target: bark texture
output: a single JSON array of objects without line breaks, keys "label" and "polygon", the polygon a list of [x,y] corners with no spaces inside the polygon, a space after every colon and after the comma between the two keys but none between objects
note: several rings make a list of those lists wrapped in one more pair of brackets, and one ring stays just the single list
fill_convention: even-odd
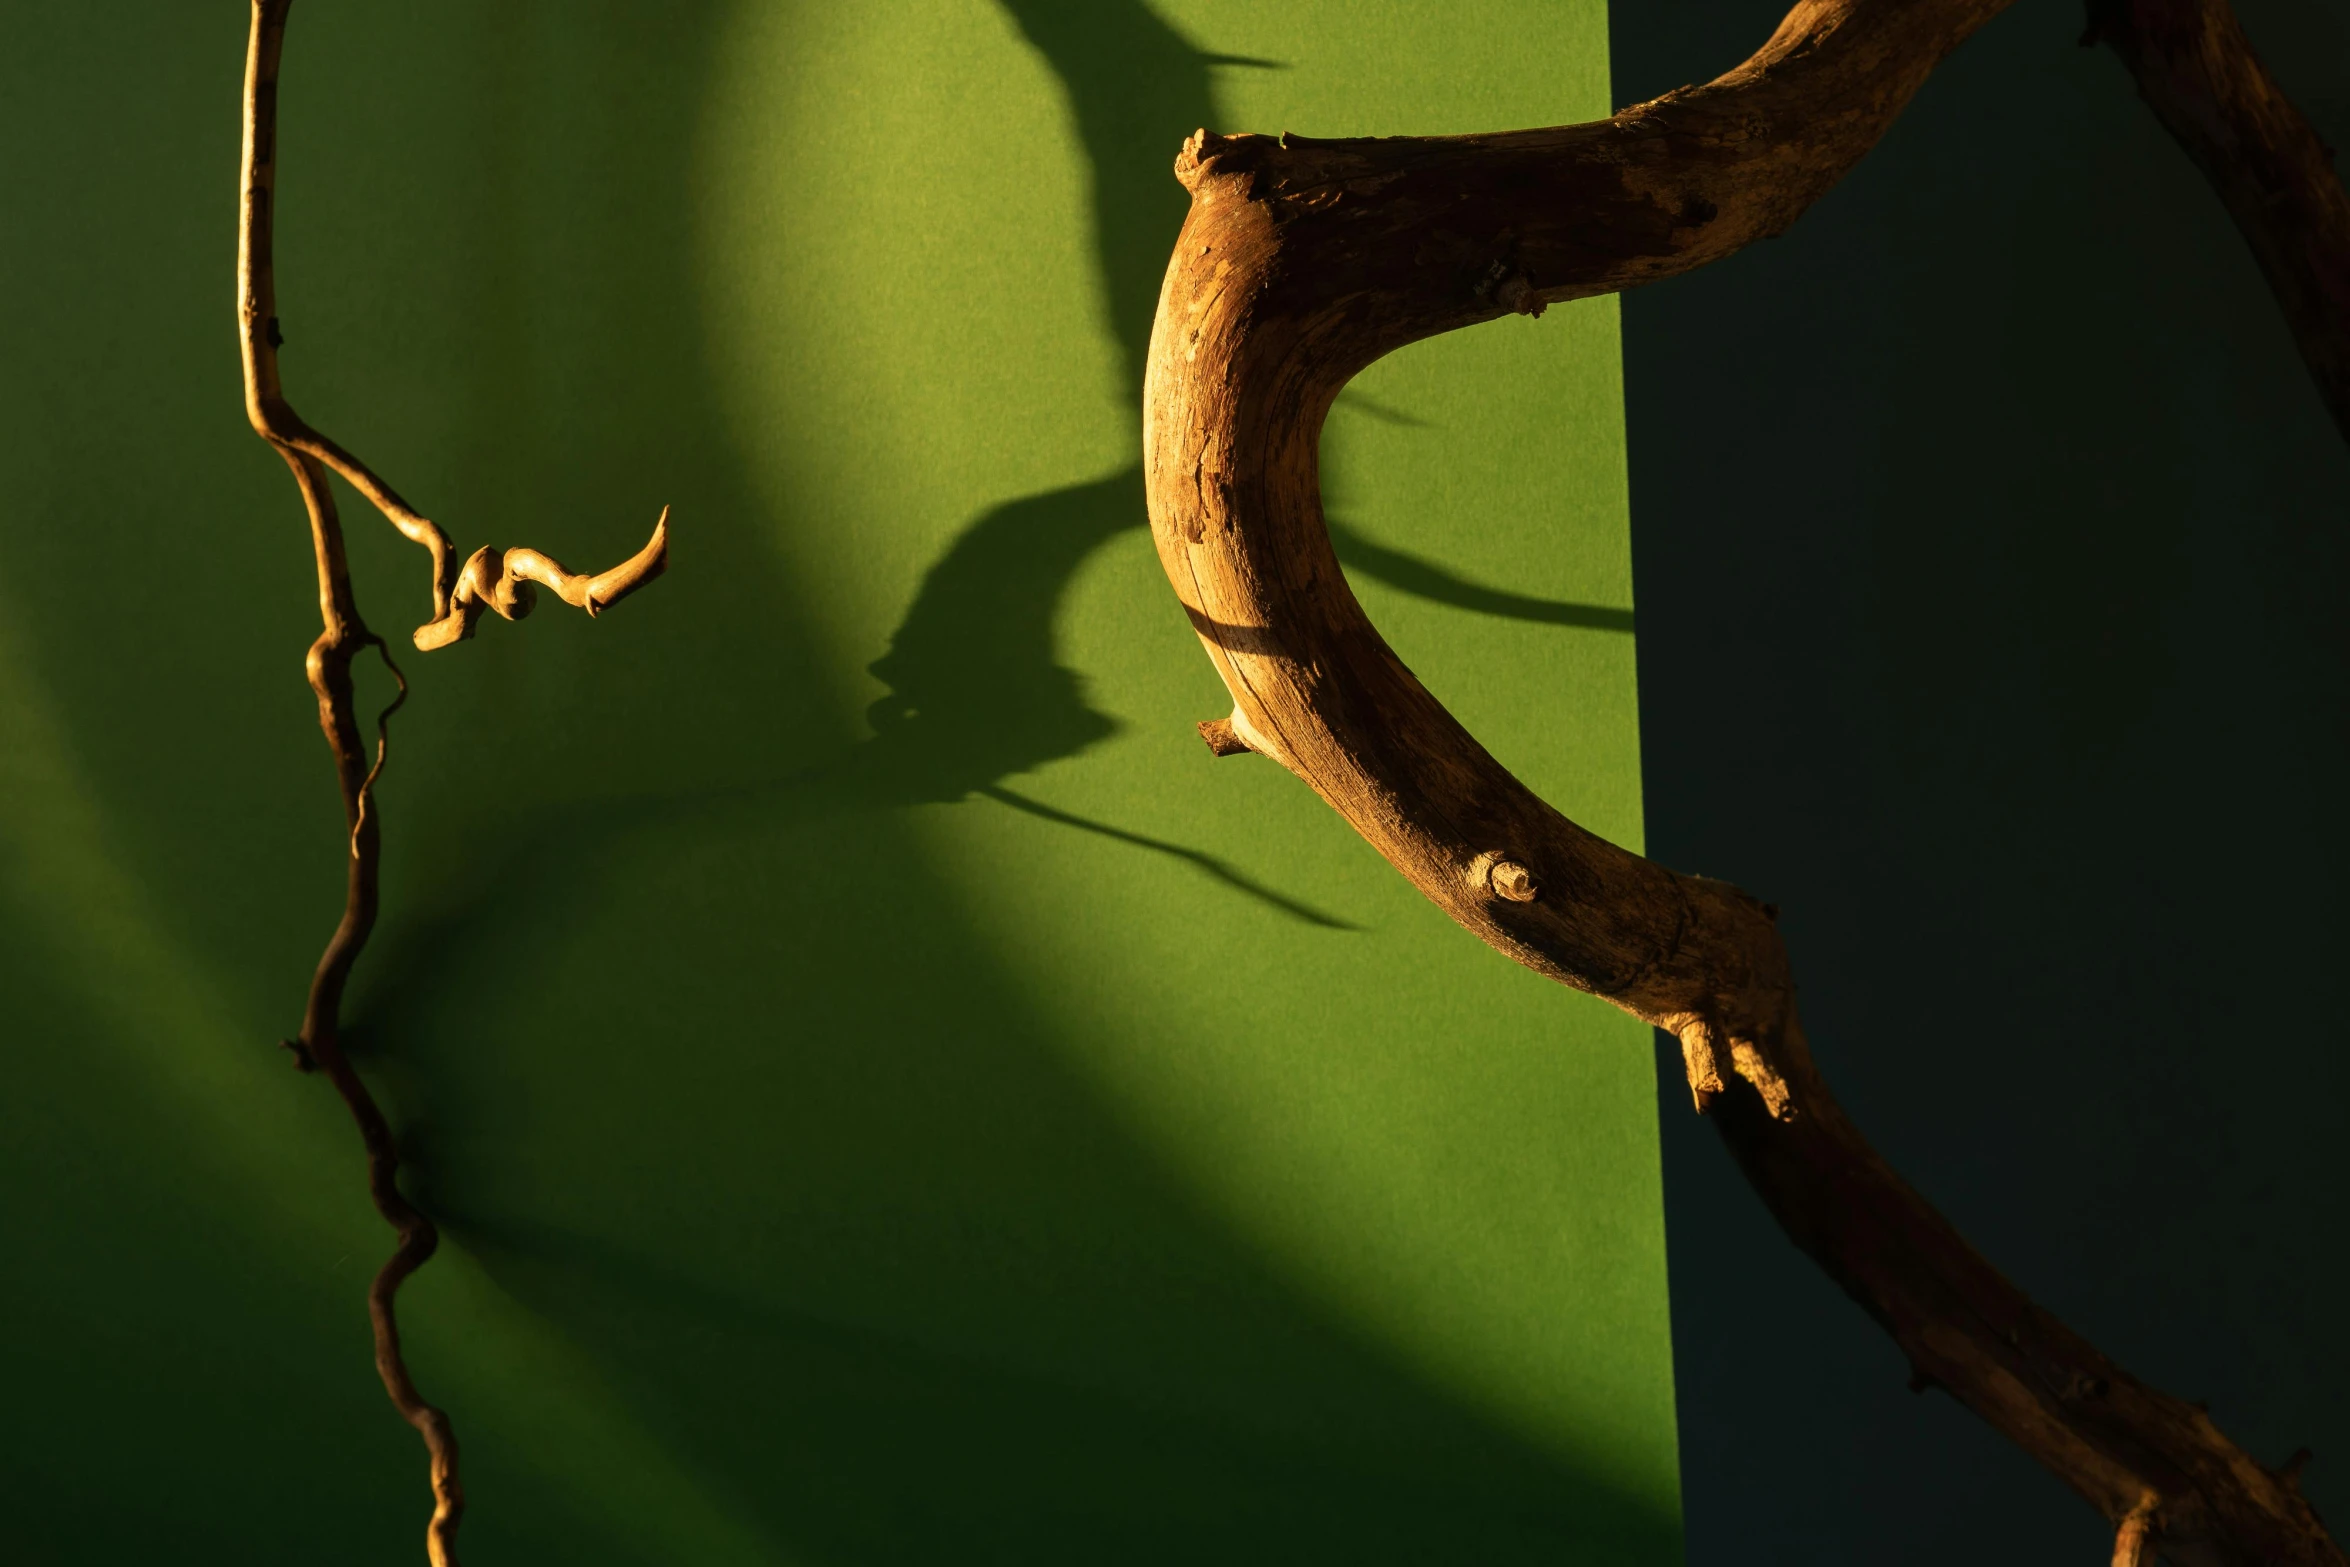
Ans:
[{"label": "bark texture", "polygon": [[2117,1525],[2117,1559],[2143,1560],[2151,1547],[2179,1564],[2348,1563],[2287,1476],[2269,1471],[2229,1442],[2198,1408],[2139,1383],[2040,1308],[1977,1253],[1865,1142],[1822,1081],[1803,1038],[1787,955],[1766,906],[1729,884],[1674,873],[1592,836],[1522,786],[1467,733],[1386,646],[1346,585],[1322,516],[1316,453],[1324,417],[1349,378],[1388,351],[1441,332],[1686,271],[1783,230],[1876,142],[1936,63],[2007,0],[1806,0],[1755,56],[1726,75],[1592,124],[1468,137],[1341,140],[1197,134],[1176,163],[1194,202],[1164,284],[1148,365],[1143,436],[1151,521],[1163,566],[1236,704],[1229,718],[1201,727],[1213,750],[1257,750],[1304,779],[1428,897],[1504,955],[1675,1033],[1693,1092],[1783,1226],[1904,1348],[1922,1385],[1943,1386],[2061,1477]]}]

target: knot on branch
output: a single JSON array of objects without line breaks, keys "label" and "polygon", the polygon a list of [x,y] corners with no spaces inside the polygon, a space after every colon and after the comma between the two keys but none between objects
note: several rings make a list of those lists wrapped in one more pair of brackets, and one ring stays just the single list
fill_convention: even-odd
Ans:
[{"label": "knot on branch", "polygon": [[1540,888],[1531,870],[1514,855],[1503,851],[1486,851],[1478,855],[1468,866],[1467,877],[1472,887],[1514,903],[1531,903],[1540,896]]}]

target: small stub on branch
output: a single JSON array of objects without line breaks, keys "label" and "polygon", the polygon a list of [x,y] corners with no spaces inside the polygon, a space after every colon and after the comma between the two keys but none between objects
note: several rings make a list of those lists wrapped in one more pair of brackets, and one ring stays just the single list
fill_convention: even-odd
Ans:
[{"label": "small stub on branch", "polygon": [[1792,1093],[1783,1076],[1753,1040],[1732,1037],[1730,1044],[1733,1069],[1758,1093],[1773,1120],[1785,1122],[1795,1118]]},{"label": "small stub on branch", "polygon": [[1691,1017],[1684,1020],[1674,1031],[1682,1047],[1686,1075],[1696,1112],[1702,1115],[1708,1112],[1716,1099],[1726,1089],[1713,1029],[1703,1018]]},{"label": "small stub on branch", "polygon": [[1214,755],[1224,757],[1247,751],[1249,747],[1240,736],[1232,720],[1228,717],[1200,722],[1197,727],[1203,740]]},{"label": "small stub on branch", "polygon": [[2158,1498],[2149,1492],[2123,1519],[2118,1529],[2111,1567],[2152,1567],[2154,1560],[2153,1544],[2157,1531]]}]

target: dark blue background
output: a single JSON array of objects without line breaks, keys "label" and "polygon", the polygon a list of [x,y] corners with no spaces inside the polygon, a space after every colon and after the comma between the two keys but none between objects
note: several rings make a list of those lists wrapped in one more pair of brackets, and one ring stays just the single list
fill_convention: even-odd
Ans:
[{"label": "dark blue background", "polygon": [[[2339,1330],[2350,1288],[2341,1250],[2344,908],[2350,463],[2230,220],[2107,51],[2079,48],[2080,7],[2034,0],[1996,20],[1951,58],[1861,168],[1782,238],[1625,300],[1649,849],[1668,865],[1729,878],[1783,905],[1815,1048],[1863,1128],[2002,1268],[2139,1376],[2193,1399],[2266,1463],[2314,1447],[2307,1487],[2322,1508],[2350,1516],[2350,1358]],[[1694,1563],[2090,1563],[2110,1544],[2097,1516],[1947,1397],[1910,1395],[1893,1345],[1783,1239],[1687,1101],[1674,1059],[1660,1071],[1690,1560]],[[1768,0],[1686,0],[1614,8],[1616,96],[1627,103],[1718,72],[1765,39],[1782,9]],[[2350,13],[2309,0],[2250,0],[2238,9],[2272,69],[2331,139],[2350,146]]]}]

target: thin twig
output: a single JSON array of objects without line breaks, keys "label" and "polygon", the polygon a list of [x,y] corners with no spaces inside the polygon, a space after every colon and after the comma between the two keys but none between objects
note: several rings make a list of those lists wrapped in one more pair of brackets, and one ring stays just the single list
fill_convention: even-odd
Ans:
[{"label": "thin twig", "polygon": [[[273,213],[277,165],[277,83],[289,0],[253,0],[244,95],[238,302],[246,406],[253,428],[278,451],[292,472],[310,521],[323,628],[306,655],[307,674],[336,769],[349,830],[345,909],[314,973],[299,1037],[289,1043],[302,1070],[323,1069],[348,1107],[363,1140],[372,1202],[396,1235],[395,1250],[373,1279],[368,1298],[377,1370],[396,1409],[420,1434],[428,1450],[435,1507],[426,1538],[431,1567],[455,1567],[455,1536],[465,1508],[455,1435],[447,1415],[420,1395],[403,1355],[395,1302],[399,1288],[438,1248],[435,1224],[398,1189],[398,1146],[387,1119],[343,1048],[339,1032],[341,998],[378,915],[381,845],[374,789],[388,757],[388,722],[408,697],[408,685],[382,638],[367,627],[356,604],[343,533],[327,473],[338,473],[433,559],[433,617],[412,636],[427,651],[468,637],[485,608],[511,621],[529,613],[539,584],[593,616],[660,574],[666,565],[668,512],[665,508],[648,545],[623,565],[592,577],[571,573],[535,549],[480,549],[459,570],[447,534],[412,508],[358,459],[299,419],[283,396],[277,350],[282,340],[274,298]],[[373,762],[367,758],[356,711],[351,661],[371,644],[380,652],[399,692],[379,715]]]},{"label": "thin twig", "polygon": [[[368,1298],[377,1369],[396,1408],[420,1433],[429,1453],[435,1508],[426,1539],[432,1567],[455,1567],[454,1537],[465,1507],[456,1440],[447,1415],[420,1395],[402,1355],[395,1303],[400,1284],[438,1248],[437,1229],[399,1192],[397,1146],[381,1109],[351,1063],[339,1038],[340,1002],[351,970],[376,920],[379,887],[380,813],[366,809],[376,769],[363,766],[350,663],[361,647],[382,641],[367,629],[357,609],[340,522],[321,457],[283,435],[277,370],[270,221],[274,188],[276,85],[288,0],[255,0],[245,88],[244,170],[239,278],[247,403],[256,429],[277,448],[293,473],[309,516],[319,579],[322,630],[305,661],[323,729],[335,760],[350,832],[345,909],[314,975],[296,1048],[298,1061],[324,1069],[354,1118],[366,1152],[370,1193],[379,1213],[397,1234],[396,1248],[374,1279]],[[436,528],[431,535],[437,565],[446,551]]]},{"label": "thin twig", "polygon": [[388,760],[388,732],[390,720],[409,698],[409,688],[404,675],[390,655],[388,646],[379,635],[369,638],[397,685],[397,693],[391,702],[379,712],[374,760],[359,789],[350,850],[355,859],[358,854],[357,840],[358,828],[366,822],[374,786]]},{"label": "thin twig", "polygon": [[570,573],[549,557],[532,549],[481,549],[459,566],[450,539],[437,523],[419,513],[361,460],[302,419],[284,398],[276,353],[283,337],[276,311],[271,247],[276,165],[277,68],[290,0],[255,0],[246,89],[239,306],[248,416],[256,432],[289,457],[300,455],[345,479],[406,537],[428,550],[432,560],[433,619],[413,632],[414,644],[427,652],[471,636],[483,609],[515,621],[527,615],[535,602],[534,583],[545,585],[591,616],[625,598],[663,572],[667,558],[668,508],[664,508],[647,545],[628,561],[595,576]]}]

